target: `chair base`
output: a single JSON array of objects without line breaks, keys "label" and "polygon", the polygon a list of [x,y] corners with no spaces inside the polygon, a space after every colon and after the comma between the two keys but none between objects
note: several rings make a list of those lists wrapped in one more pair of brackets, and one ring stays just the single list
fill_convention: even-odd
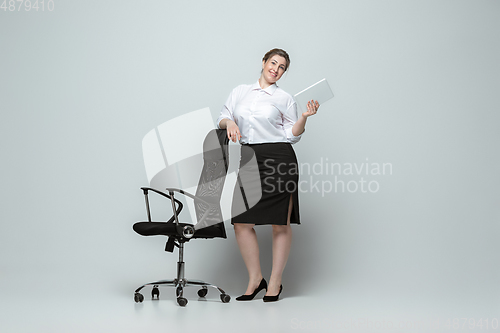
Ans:
[{"label": "chair base", "polygon": [[183,298],[184,288],[193,286],[202,287],[198,291],[198,297],[205,297],[208,292],[208,286],[217,289],[220,293],[220,298],[223,303],[228,303],[231,299],[229,295],[225,293],[225,291],[217,286],[207,282],[199,280],[189,280],[185,279],[181,280],[175,279],[172,280],[162,280],[145,284],[135,290],[134,300],[139,303],[143,301],[144,299],[143,295],[140,292],[144,287],[149,286],[153,286],[151,293],[153,299],[159,299],[159,287],[172,287],[176,288],[176,293],[177,301],[180,306],[185,306],[187,303],[187,299]]},{"label": "chair base", "polygon": [[199,280],[189,280],[184,278],[184,266],[183,257],[184,243],[181,242],[178,246],[179,248],[179,260],[177,263],[177,278],[172,280],[161,280],[154,282],[147,283],[136,289],[134,295],[134,299],[136,303],[142,303],[145,297],[140,292],[145,286],[153,286],[151,293],[153,299],[159,299],[159,295],[160,293],[158,287],[163,286],[176,288],[177,303],[181,306],[185,306],[188,302],[186,298],[183,297],[184,289],[185,287],[194,286],[202,287],[198,291],[198,296],[205,297],[208,292],[208,287],[212,287],[216,289],[220,292],[220,298],[223,303],[228,303],[231,298],[225,291],[217,286],[207,282]]}]

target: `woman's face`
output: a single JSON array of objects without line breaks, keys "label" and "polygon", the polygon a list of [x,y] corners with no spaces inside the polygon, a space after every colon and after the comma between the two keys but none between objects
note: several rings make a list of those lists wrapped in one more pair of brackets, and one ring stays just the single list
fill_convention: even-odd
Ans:
[{"label": "woman's face", "polygon": [[281,77],[285,71],[286,65],[286,60],[283,56],[276,55],[271,56],[266,62],[263,62],[263,69],[262,76],[269,84],[273,84],[277,82]]}]

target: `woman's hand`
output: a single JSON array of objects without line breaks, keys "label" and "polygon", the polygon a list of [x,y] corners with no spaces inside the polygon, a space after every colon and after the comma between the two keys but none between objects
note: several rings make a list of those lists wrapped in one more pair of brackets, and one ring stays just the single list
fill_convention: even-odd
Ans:
[{"label": "woman's hand", "polygon": [[235,122],[230,120],[227,120],[226,125],[227,134],[230,141],[236,142],[240,140],[241,138],[241,134],[239,128]]},{"label": "woman's hand", "polygon": [[316,114],[319,107],[320,106],[317,100],[315,101],[312,100],[307,103],[307,111],[301,114],[306,118]]},{"label": "woman's hand", "polygon": [[222,129],[226,129],[227,133],[228,139],[234,142],[235,142],[241,139],[241,134],[239,128],[235,122],[229,119],[225,118],[219,122],[219,128]]},{"label": "woman's hand", "polygon": [[307,103],[307,111],[303,113],[302,114],[302,115],[293,126],[292,129],[292,134],[295,136],[301,135],[304,131],[305,129],[305,125],[308,117],[316,114],[318,109],[320,105],[319,105],[318,101],[314,101],[312,100]]}]

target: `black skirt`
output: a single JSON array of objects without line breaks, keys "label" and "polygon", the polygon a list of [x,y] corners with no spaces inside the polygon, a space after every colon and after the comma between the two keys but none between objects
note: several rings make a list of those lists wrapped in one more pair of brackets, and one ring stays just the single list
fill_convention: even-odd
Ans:
[{"label": "black skirt", "polygon": [[291,195],[293,204],[290,223],[300,224],[298,193],[298,184],[299,172],[297,159],[294,151],[290,143],[278,143],[246,144],[241,146],[241,152],[240,167],[233,197],[231,223],[243,223],[261,225],[286,225]]}]

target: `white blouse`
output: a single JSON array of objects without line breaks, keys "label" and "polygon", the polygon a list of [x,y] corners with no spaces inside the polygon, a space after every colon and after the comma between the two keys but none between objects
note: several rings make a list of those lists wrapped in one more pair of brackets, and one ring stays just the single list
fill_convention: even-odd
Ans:
[{"label": "white blouse", "polygon": [[292,96],[274,84],[262,90],[258,81],[251,85],[241,85],[233,89],[221,111],[220,117],[217,120],[217,126],[220,130],[219,122],[224,118],[232,120],[238,125],[241,135],[240,143],[247,144],[279,142],[288,142],[293,144],[299,141],[302,134],[296,137],[292,133],[292,128],[298,119],[297,114],[297,106]]}]

